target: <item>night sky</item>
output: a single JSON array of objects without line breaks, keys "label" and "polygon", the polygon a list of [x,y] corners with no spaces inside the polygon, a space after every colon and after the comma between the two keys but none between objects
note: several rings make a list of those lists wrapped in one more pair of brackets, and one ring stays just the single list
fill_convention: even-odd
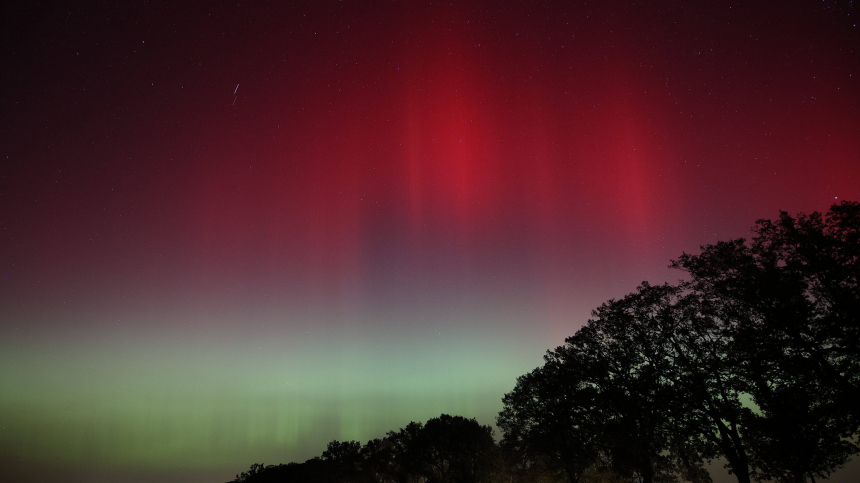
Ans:
[{"label": "night sky", "polygon": [[757,218],[776,218],[780,211],[824,211],[836,201],[860,199],[860,35],[857,5],[842,1],[737,2],[438,2],[346,1],[228,3],[156,2],[17,2],[0,10],[0,465],[10,469],[11,482],[63,477],[70,481],[225,481],[255,462],[284,463],[319,455],[329,440],[366,440],[445,412],[494,423],[504,393],[587,320],[593,307],[634,290],[639,282],[677,281],[681,274],[666,267],[671,259],[719,240],[748,235]]}]

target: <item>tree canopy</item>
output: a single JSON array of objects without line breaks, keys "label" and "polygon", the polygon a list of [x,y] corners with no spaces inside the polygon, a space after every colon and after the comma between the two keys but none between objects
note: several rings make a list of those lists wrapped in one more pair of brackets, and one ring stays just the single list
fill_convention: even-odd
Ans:
[{"label": "tree canopy", "polygon": [[544,366],[518,379],[516,388],[506,396],[497,422],[504,433],[503,444],[549,459],[574,483],[596,468],[608,468],[618,476],[635,481],[710,480],[702,464],[719,455],[740,483],[774,479],[791,483],[825,478],[858,452],[858,389],[860,385],[860,342],[858,274],[860,267],[860,203],[844,202],[832,206],[826,215],[815,213],[793,217],[784,211],[776,221],[758,220],[751,240],[735,239],[701,247],[700,254],[683,254],[669,266],[685,271],[686,277],[678,283],[653,286],[645,282],[636,291],[619,300],[610,300],[594,311],[592,319],[560,347],[547,353]]},{"label": "tree canopy", "polygon": [[415,482],[438,483],[481,483],[495,481],[501,468],[499,452],[490,427],[481,425],[473,419],[443,414],[424,423],[412,422],[398,431],[391,431],[382,439],[372,439],[362,446],[358,441],[331,441],[321,456],[304,462],[278,466],[257,464],[236,477],[233,483],[297,482],[353,482],[404,483]]},{"label": "tree canopy", "polygon": [[740,483],[755,481],[805,482],[827,477],[860,451],[860,406],[856,402],[860,393],[860,286],[860,203],[842,201],[827,212],[793,217],[783,211],[777,220],[758,220],[750,240],[740,238],[702,247],[699,254],[683,254],[669,265],[684,272],[684,278],[675,284],[652,285],[646,282],[622,299],[608,301],[593,311],[591,319],[561,346],[546,353],[544,365],[518,378],[514,389],[504,396],[497,423],[504,436],[497,445],[491,428],[471,419],[443,414],[424,423],[413,423],[363,445],[355,441],[332,441],[322,455],[302,463],[273,466],[255,465],[235,478],[234,483],[285,482],[471,483],[494,482],[615,482],[668,483],[680,480],[703,483],[712,481],[704,464],[720,456]]}]

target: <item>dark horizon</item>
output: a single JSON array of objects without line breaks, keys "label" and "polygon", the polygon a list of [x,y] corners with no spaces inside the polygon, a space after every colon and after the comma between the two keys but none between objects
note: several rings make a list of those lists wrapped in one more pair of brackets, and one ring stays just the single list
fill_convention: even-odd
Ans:
[{"label": "dark horizon", "polygon": [[835,202],[860,199],[860,63],[856,5],[838,2],[655,4],[539,2],[383,2],[373,6],[351,1],[265,2],[193,6],[157,1],[141,5],[67,5],[63,8],[20,2],[2,7],[0,119],[0,466],[87,481],[178,476],[177,481],[225,481],[254,463],[285,463],[317,456],[330,440],[367,440],[414,422],[452,413],[492,425],[516,379],[541,364],[543,354],[577,331],[600,303],[629,294],[642,282],[674,282],[683,275],[666,267],[669,261],[708,243],[748,236],[757,218],[826,210]]}]

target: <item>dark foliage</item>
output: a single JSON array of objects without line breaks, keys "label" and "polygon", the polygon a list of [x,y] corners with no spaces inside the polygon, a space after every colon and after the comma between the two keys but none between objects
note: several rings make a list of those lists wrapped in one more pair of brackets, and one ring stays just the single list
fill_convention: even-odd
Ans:
[{"label": "dark foliage", "polygon": [[740,483],[753,479],[799,482],[824,478],[858,452],[860,363],[858,315],[860,311],[860,203],[845,202],[833,206],[825,217],[818,213],[793,217],[783,211],[777,221],[759,220],[752,240],[737,239],[703,247],[699,255],[684,254],[670,266],[686,271],[688,279],[675,285],[652,286],[646,283],[621,300],[611,300],[593,312],[593,319],[557,349],[546,354],[544,366],[520,378],[515,389],[505,396],[498,422],[504,433],[503,446],[518,451],[522,459],[548,461],[551,467],[563,469],[569,482],[578,482],[597,471],[631,481],[710,481],[702,463],[720,455]]},{"label": "dark foliage", "polygon": [[480,483],[494,481],[501,468],[501,457],[490,427],[478,424],[475,420],[444,414],[423,424],[413,422],[397,432],[392,431],[384,438],[371,440],[363,446],[357,441],[344,442],[336,441],[329,443],[321,458],[314,458],[305,462],[274,466],[252,465],[250,470],[237,476],[233,483],[286,482],[353,482],[404,483],[415,482],[438,483]]},{"label": "dark foliage", "polygon": [[458,416],[443,415],[423,423],[414,423],[367,443],[332,441],[320,458],[277,466],[253,465],[233,482],[366,482],[393,483],[572,482],[710,483],[704,462],[721,456],[740,483],[769,480],[797,483],[825,478],[857,452],[860,429],[860,321],[860,203],[844,202],[833,206],[825,217],[818,213],[794,218],[783,212],[777,221],[758,220],[752,240],[737,239],[706,246],[696,255],[684,254],[670,265],[689,275],[680,283],[653,286],[645,282],[633,293],[598,307],[587,324],[546,356],[544,365],[518,378],[515,388],[505,396],[497,422],[504,435],[497,446],[491,428]]}]

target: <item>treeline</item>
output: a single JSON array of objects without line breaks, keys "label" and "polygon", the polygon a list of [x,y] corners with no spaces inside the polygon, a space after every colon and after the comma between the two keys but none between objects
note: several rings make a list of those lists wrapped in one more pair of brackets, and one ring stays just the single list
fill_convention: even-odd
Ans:
[{"label": "treeline", "polygon": [[857,437],[860,418],[860,351],[858,272],[860,268],[860,204],[844,202],[832,207],[825,218],[817,213],[794,218],[783,212],[777,221],[759,220],[750,244],[741,239],[705,246],[699,255],[684,254],[670,265],[687,273],[684,282],[655,286],[645,283],[623,299],[609,301],[593,312],[593,318],[563,345],[545,355],[545,365],[519,378],[515,389],[505,396],[498,424],[504,434],[503,443],[528,454],[547,459],[562,467],[574,483],[595,466],[607,466],[627,481],[671,481],[676,476],[693,481],[709,481],[703,462],[721,456],[740,483],[753,479],[801,482],[824,478],[858,452]]},{"label": "treeline", "polygon": [[504,408],[496,421],[504,436],[497,445],[490,427],[460,417],[443,415],[422,425],[417,423],[362,446],[357,442],[331,442],[321,458],[279,466],[256,465],[233,481],[472,482],[621,482],[710,482],[706,463],[720,456],[739,483],[755,481],[808,482],[827,477],[860,451],[860,320],[860,203],[842,201],[827,212],[793,217],[783,211],[778,220],[758,220],[752,240],[737,239],[702,247],[700,255],[684,254],[670,264],[686,274],[679,283],[655,286],[645,283],[621,300],[611,300],[594,311],[591,320],[560,346],[546,354],[544,365],[518,378],[515,388],[503,398]]},{"label": "treeline", "polygon": [[417,482],[470,482],[499,481],[500,471],[504,466],[500,449],[494,440],[492,427],[481,425],[472,419],[442,414],[439,418],[430,419],[424,424],[412,422],[398,431],[390,431],[385,438],[369,440],[364,446],[355,441],[344,442],[332,441],[322,455],[300,463],[273,466],[253,465],[249,471],[238,475],[234,482],[250,483],[265,482]]}]

